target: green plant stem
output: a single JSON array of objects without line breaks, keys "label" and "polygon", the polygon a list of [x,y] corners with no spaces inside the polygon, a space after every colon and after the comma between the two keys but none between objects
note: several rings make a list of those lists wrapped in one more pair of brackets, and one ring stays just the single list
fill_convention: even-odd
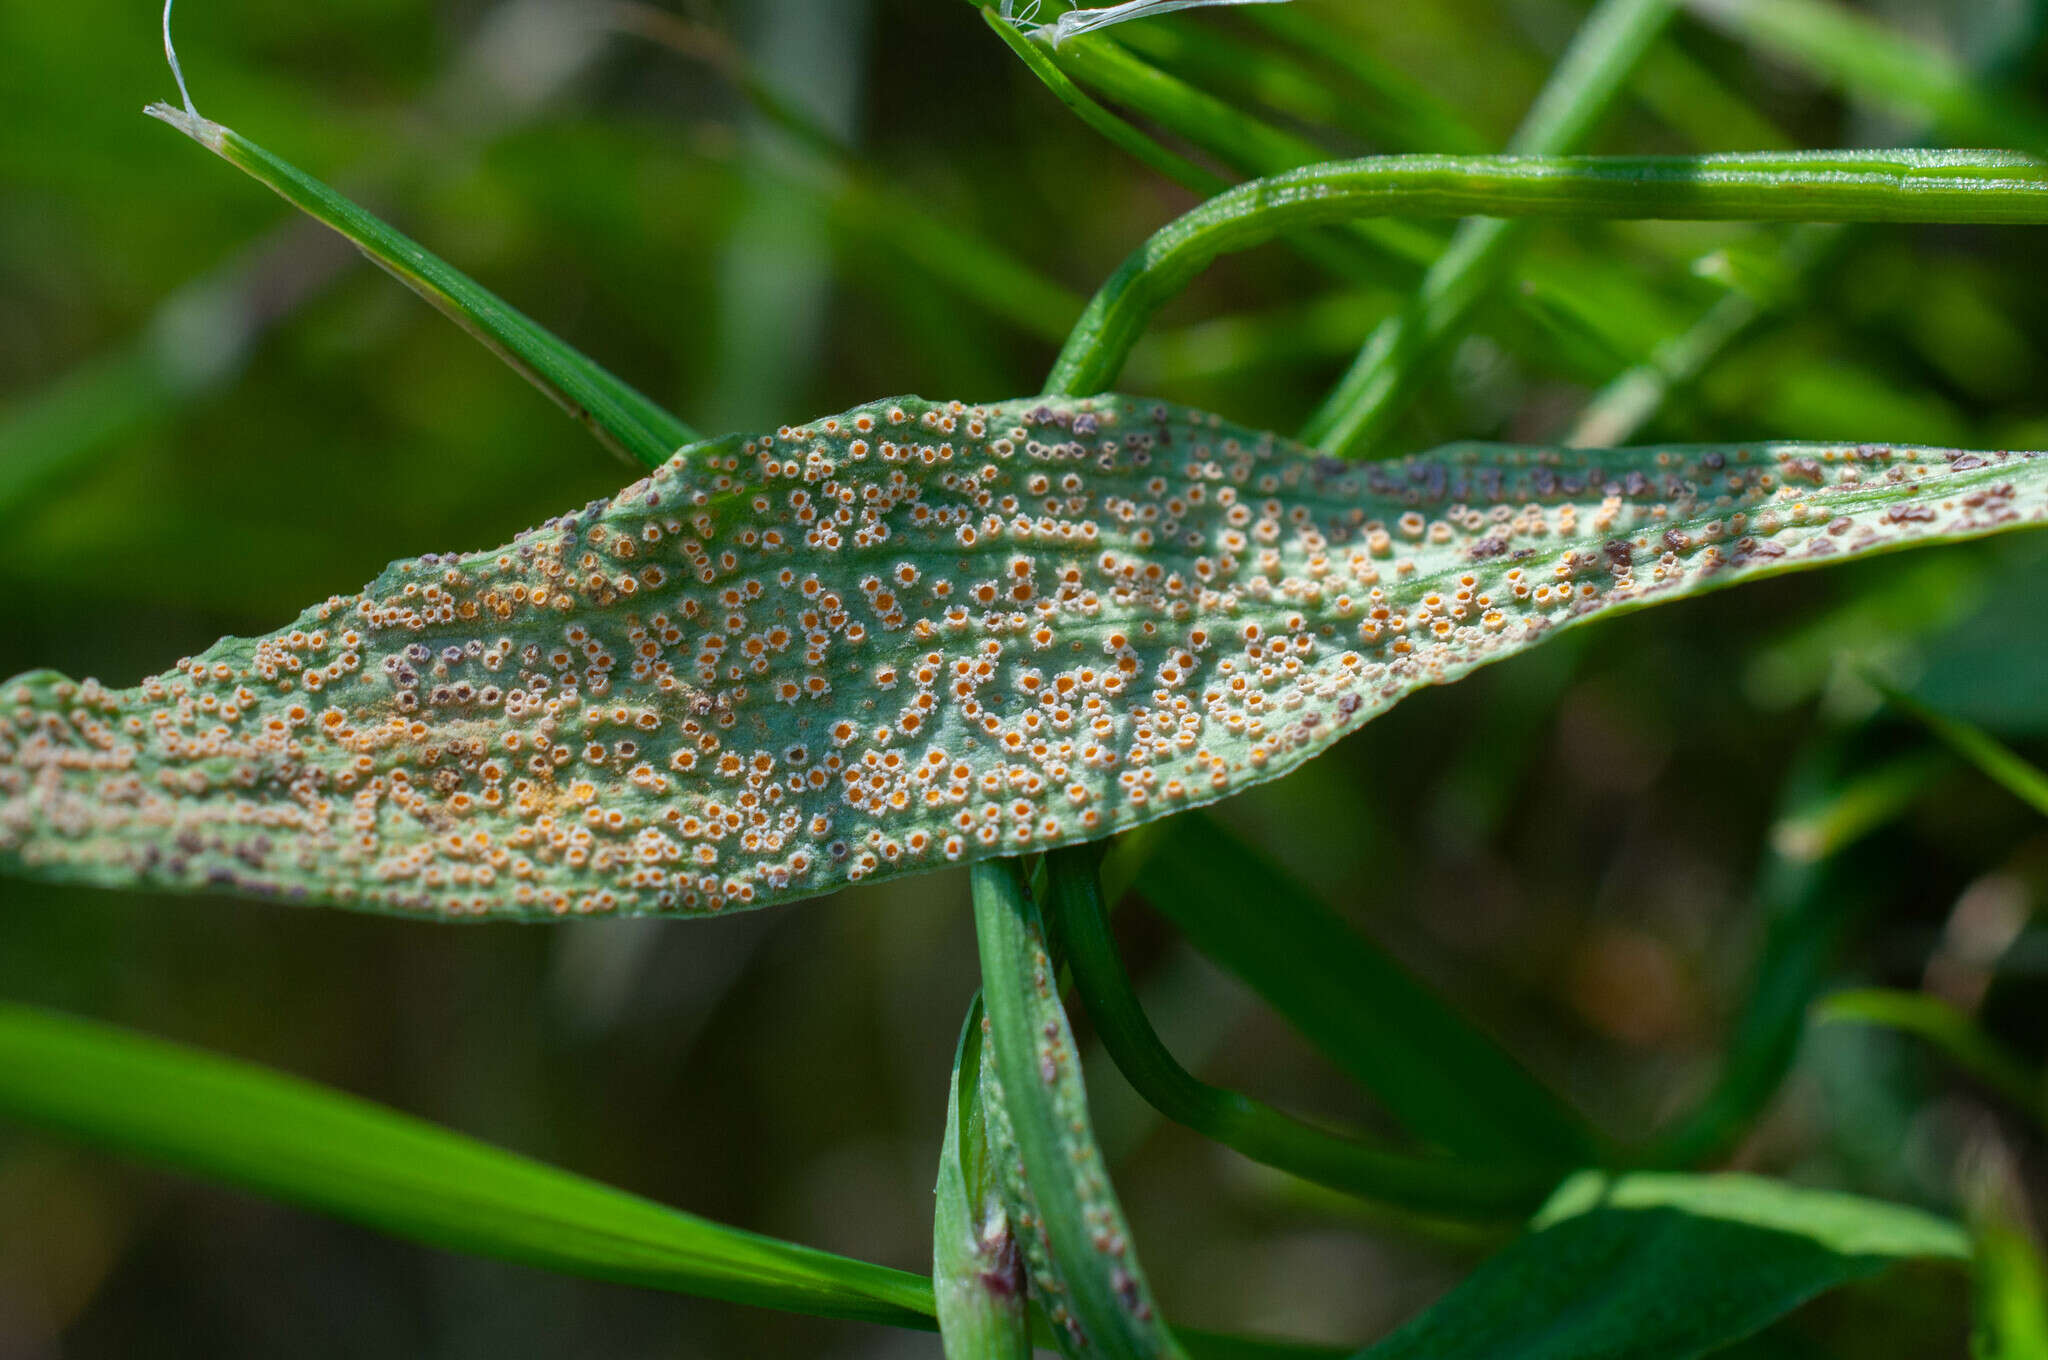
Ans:
[{"label": "green plant stem", "polygon": [[[1304,426],[1300,438],[1342,455],[1376,443],[1405,408],[1409,398],[1496,287],[1529,235],[1529,225],[1495,218],[1463,223],[1445,254],[1431,267],[1411,305],[1376,328],[1339,384]],[[1678,0],[1600,0],[1507,148],[1514,154],[1564,154],[1580,148],[1676,12]]]},{"label": "green plant stem", "polygon": [[1317,166],[1240,186],[1196,208],[1154,234],[1094,296],[1063,350],[1045,389],[1048,394],[1087,395],[1107,390],[1152,316],[1218,256],[1262,244],[1279,232],[1375,214],[1661,220],[1841,221],[2036,224],[2048,221],[2048,166],[2010,153],[1887,151],[1667,157],[1387,157]]},{"label": "green plant stem", "polygon": [[1159,1360],[1184,1354],[1156,1313],[1109,1178],[1093,1141],[1075,1045],[1060,1001],[1057,974],[1019,860],[977,862],[972,869],[973,897],[993,1064],[997,1105],[988,1111],[990,1139],[1010,1188],[1010,1221],[1020,1226],[1034,1290],[1066,1352],[1126,1360]]},{"label": "green plant stem", "polygon": [[355,1098],[250,1065],[86,1021],[13,1005],[0,1005],[0,1112],[104,1147],[437,1246],[588,1277],[791,1311],[925,1329],[934,1327],[931,1287],[923,1277],[750,1233],[677,1211]]},{"label": "green plant stem", "polygon": [[1030,1321],[1022,1263],[989,1153],[979,1095],[987,1052],[982,1036],[983,1008],[978,995],[970,1007],[957,1043],[935,1193],[933,1286],[946,1360],[1027,1360],[1031,1352]]},{"label": "green plant stem", "polygon": [[467,276],[342,195],[229,128],[160,103],[146,110],[262,183],[302,211],[344,236],[370,259],[462,327],[591,432],[604,446],[645,467],[659,467],[680,447],[699,438],[694,430]]},{"label": "green plant stem", "polygon": [[1102,902],[1090,847],[1074,847],[1050,853],[1051,889],[1047,901],[1049,925],[1072,971],[1074,983],[1113,1061],[1138,1092],[1162,1114],[1261,1163],[1345,1193],[1432,1214],[1486,1218],[1518,1218],[1539,1205],[1560,1179],[1560,1169],[1410,1155],[1374,1147],[1309,1126],[1249,1097],[1204,1083],[1179,1065],[1151,1027],[1117,955]]}]

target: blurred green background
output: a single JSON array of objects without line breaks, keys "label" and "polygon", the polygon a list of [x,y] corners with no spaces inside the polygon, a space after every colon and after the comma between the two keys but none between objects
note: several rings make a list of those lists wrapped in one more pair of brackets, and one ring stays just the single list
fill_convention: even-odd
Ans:
[{"label": "blurred green background", "polygon": [[[960,0],[727,0],[660,7],[557,0],[363,0],[347,5],[185,0],[178,45],[199,109],[363,200],[702,429],[766,428],[897,391],[981,400],[1035,390],[1078,303],[1148,233],[1193,203],[1069,117]],[[467,336],[139,108],[174,92],[148,2],[0,0],[0,676],[43,664],[125,685],[226,633],[261,631],[403,555],[490,545],[631,476]],[[1769,584],[1606,626],[1402,707],[1297,776],[1231,801],[1221,814],[1487,1026],[1608,1131],[1642,1137],[1710,1082],[1769,918],[1757,886],[1786,782],[1925,745],[1852,675],[1869,658],[2037,756],[2048,752],[2048,546],[2024,538]],[[911,1269],[929,1268],[930,1190],[957,1022],[978,978],[963,879],[947,873],[722,922],[445,927],[203,898],[172,900],[0,882],[0,992],[275,1065],[720,1220]],[[1461,437],[1559,439],[1597,388],[1738,289],[1768,301],[1763,318],[1637,433],[1651,439],[1815,438],[2048,448],[2048,284],[2037,230],[1870,229],[1811,238],[1811,267],[1787,267],[1784,228],[1619,224],[1544,227],[1534,249],[1599,302],[1579,316],[1526,307],[1490,313],[1398,432],[1404,449]],[[603,1286],[430,1251],[0,1127],[0,1356],[930,1356],[937,1340]],[[1390,1329],[1470,1268],[1485,1240],[1362,1214],[1152,1120],[1105,1063],[1090,1069],[1101,1130],[1166,1311],[1189,1322],[1359,1343]],[[1828,976],[1946,995],[2034,1062],[2045,1054],[2048,840],[2038,817],[1960,767],[1932,779],[1901,820],[1845,858],[1833,890],[1856,921]],[[1962,1166],[1996,1148],[2038,1190],[2040,1127],[1999,1109],[1915,1043],[1873,1029],[1814,1028],[1790,1083],[1735,1153],[1737,1166],[1953,1209]],[[1299,424],[1400,289],[1335,283],[1295,254],[1272,248],[1220,264],[1170,310],[1121,383],[1284,431]],[[1913,109],[1848,99],[1717,27],[1684,17],[1596,142],[1604,152],[1885,144],[1937,135]],[[1579,0],[1301,0],[1499,146],[1585,13]],[[1205,1077],[1332,1120],[1374,1121],[1360,1095],[1145,909],[1122,915],[1127,959],[1166,1038]],[[1216,51],[1284,52],[1238,15],[1199,12],[1128,29],[1133,49],[1340,155],[1413,149],[1338,64],[1284,54],[1317,99],[1212,60]],[[1834,1296],[1780,1325],[1758,1354],[1961,1355],[1964,1284],[1929,1272]],[[2044,7],[2033,0],[1892,0],[1855,7],[2023,90],[2044,90]],[[744,66],[827,136],[796,139],[741,92]]]}]

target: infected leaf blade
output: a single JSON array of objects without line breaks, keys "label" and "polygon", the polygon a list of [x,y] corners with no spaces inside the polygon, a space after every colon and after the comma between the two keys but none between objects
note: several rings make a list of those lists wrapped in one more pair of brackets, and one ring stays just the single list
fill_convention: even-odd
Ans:
[{"label": "infected leaf blade", "polygon": [[697,444],[615,497],[546,523],[498,550],[398,562],[359,595],[331,597],[276,634],[224,642],[129,691],[37,672],[0,686],[0,866],[49,878],[255,895],[445,917],[719,912],[975,859],[1095,839],[1283,774],[1419,687],[1448,682],[1580,623],[1760,577],[2048,521],[2048,457],[1876,447],[1773,446],[1594,451],[1459,445],[1409,460],[1355,467],[1182,407],[1104,397],[1029,399],[983,407],[899,399],[760,437]]}]

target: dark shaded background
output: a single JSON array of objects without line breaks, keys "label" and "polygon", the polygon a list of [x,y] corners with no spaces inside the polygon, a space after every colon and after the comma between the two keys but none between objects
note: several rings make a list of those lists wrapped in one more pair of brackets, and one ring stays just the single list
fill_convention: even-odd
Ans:
[{"label": "dark shaded background", "polygon": [[[704,429],[767,427],[897,391],[988,399],[1037,389],[1054,346],[964,299],[903,244],[900,210],[944,218],[1084,296],[1152,229],[1192,203],[1073,122],[959,0],[742,0],[680,7],[695,55],[652,41],[645,11],[556,0],[364,0],[348,5],[186,0],[176,31],[199,108],[365,200]],[[614,487],[628,474],[466,336],[138,108],[173,93],[149,3],[0,1],[0,676],[40,664],[125,685],[227,632],[260,631],[404,555],[484,545]],[[1488,1026],[1609,1131],[1641,1136],[1704,1088],[1762,932],[1752,884],[1787,771],[1825,748],[1873,755],[1923,738],[1881,718],[1844,661],[1874,656],[1921,680],[1925,696],[2048,754],[2048,549],[2022,540],[1758,586],[1599,628],[1449,690],[1421,695],[1301,774],[1227,803],[1224,814]],[[444,927],[210,899],[172,900],[0,882],[0,992],[275,1065],[720,1220],[908,1268],[928,1269],[930,1194],[955,1029],[977,977],[962,878],[946,873],[725,922]],[[605,1286],[437,1253],[0,1127],[0,1356],[936,1356],[937,1340]],[[1742,343],[1644,433],[1672,439],[1829,438],[2048,448],[2048,289],[2038,230],[1859,231],[1784,316]],[[1110,1067],[1091,1068],[1101,1129],[1163,1304],[1186,1321],[1362,1343],[1405,1318],[1467,1269],[1486,1242],[1368,1216],[1147,1118]],[[1873,910],[1840,961],[1840,980],[1911,986],[1964,965],[1988,1025],[2039,1059],[2048,842],[2039,820],[1980,778],[1952,774],[1850,865]],[[1834,1026],[1811,1033],[1794,1077],[1737,1164],[1952,1210],[1959,1162],[1994,1144],[2034,1166],[2038,1139],[1906,1040]],[[1386,300],[1364,296],[1318,327],[1329,284],[1281,250],[1224,263],[1173,308],[1122,383],[1286,430],[1300,423]],[[1323,0],[1317,4],[1503,140],[1583,13],[1577,0]],[[1122,918],[1128,958],[1167,1040],[1207,1077],[1331,1119],[1372,1119],[1364,1099],[1144,909]],[[1462,347],[1398,440],[1556,437],[1601,375],[1574,336],[1488,326]],[[1547,227],[1538,249],[1637,281],[1680,329],[1782,233],[1738,226]],[[1821,1303],[1778,1329],[1787,1354],[1961,1354],[1962,1282],[1914,1272]],[[1912,120],[1853,105],[1683,19],[1675,45],[1799,145],[1884,144]],[[761,121],[704,53],[704,32],[729,32],[774,83],[858,148],[862,188]],[[1962,54],[2040,30],[2034,3],[1865,5]],[[1656,112],[1626,103],[1598,150],[1743,150],[1742,127]],[[1978,919],[1993,921],[1994,964],[1959,958]],[[1386,149],[1317,127],[1337,154]],[[1248,339],[1212,318],[1278,317]],[[2038,54],[2006,74],[2041,90]]]}]

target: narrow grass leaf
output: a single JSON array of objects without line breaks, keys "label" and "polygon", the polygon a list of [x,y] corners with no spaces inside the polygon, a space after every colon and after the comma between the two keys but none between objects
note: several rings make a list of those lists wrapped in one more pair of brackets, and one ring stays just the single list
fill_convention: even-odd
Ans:
[{"label": "narrow grass leaf", "polygon": [[1672,1360],[1704,1355],[1739,1341],[1823,1292],[1907,1260],[1967,1261],[1970,1242],[1959,1226],[1909,1208],[1743,1176],[1682,1176],[1641,1173],[1612,1179],[1589,1172],[1566,1185],[1525,1236],[1495,1256],[1435,1306],[1360,1356],[1359,1360],[1583,1360],[1589,1357]]},{"label": "narrow grass leaf", "polygon": [[991,1058],[984,1087],[985,1119],[1011,1222],[1017,1226],[1034,1296],[1052,1325],[1053,1337],[1065,1354],[1127,1360],[1186,1355],[1156,1311],[1130,1233],[1093,1136],[1076,1045],[1059,996],[1058,969],[1049,954],[1045,931],[1017,860],[976,864],[972,880]]},{"label": "narrow grass leaf", "polygon": [[1464,1156],[1527,1166],[1581,1164],[1598,1156],[1598,1140],[1579,1117],[1492,1040],[1371,941],[1359,935],[1281,870],[1207,817],[1193,816],[1166,823],[1163,844],[1143,863],[1136,885],[1155,909],[1170,918],[1204,954],[1251,986],[1332,1061],[1367,1088],[1389,1113],[1419,1139]]},{"label": "narrow grass leaf", "polygon": [[1888,703],[1929,729],[1938,739],[1984,774],[2040,814],[2048,817],[2048,775],[1979,727],[1934,710],[1908,694],[1869,674],[1865,678],[1881,692]]},{"label": "narrow grass leaf", "polygon": [[[1558,1181],[1559,1170],[1539,1165],[1426,1156],[1378,1146],[1318,1129],[1251,1098],[1201,1082],[1173,1058],[1147,1020],[1117,956],[1097,886],[1094,847],[1074,847],[1052,852],[1047,920],[1087,1011],[1111,1058],[1137,1091],[1161,1113],[1262,1163],[1344,1193],[1429,1214],[1487,1219],[1517,1218],[1541,1202]],[[1371,990],[1371,976],[1356,977],[1361,997],[1383,1008],[1387,1000]],[[1172,857],[1178,848],[1168,843],[1160,853]]]},{"label": "narrow grass leaf", "polygon": [[930,1284],[919,1276],[760,1236],[671,1209],[358,1099],[267,1070],[106,1026],[18,1006],[0,1005],[0,1113],[108,1148],[436,1246],[578,1275],[791,1311],[926,1329],[933,1327]]},{"label": "narrow grass leaf", "polygon": [[471,279],[350,200],[227,127],[171,106],[158,104],[146,109],[354,243],[364,254],[466,330],[581,423],[607,447],[647,467],[659,466],[684,444],[699,437],[687,425]]},{"label": "narrow grass leaf", "polygon": [[2048,456],[1868,446],[1753,445],[1590,452],[1466,444],[1402,462],[1350,466],[1205,414],[1149,401],[1110,397],[973,406],[903,398],[760,436],[697,445],[621,492],[483,552],[397,562],[360,594],[331,597],[265,638],[226,640],[129,690],[37,671],[0,685],[0,869],[105,885],[239,893],[446,918],[722,912],[985,857],[1093,840],[1286,773],[1419,687],[1445,683],[1584,623],[1762,577],[2048,523]]},{"label": "narrow grass leaf", "polygon": [[[1300,438],[1339,454],[1353,453],[1376,442],[1403,411],[1410,396],[1467,327],[1481,304],[1492,296],[1529,233],[1528,225],[1495,218],[1463,223],[1443,256],[1431,268],[1411,305],[1382,323],[1367,340],[1350,369],[1304,427]],[[1514,153],[1561,154],[1578,150],[1614,102],[1677,10],[1677,0],[1600,0],[1563,57],[1507,149]]]},{"label": "narrow grass leaf", "polygon": [[988,1145],[979,1094],[988,1055],[982,1036],[983,1008],[977,996],[964,1023],[955,1056],[936,1188],[933,1287],[946,1360],[1028,1360],[1032,1350],[1025,1275]]},{"label": "narrow grass leaf", "polygon": [[1909,1034],[1929,1043],[1972,1078],[2038,1122],[2048,1123],[2048,1079],[1953,1005],[1935,996],[1893,989],[1871,988],[1846,990],[1829,995],[1815,1010],[1816,1022],[1862,1024]]},{"label": "narrow grass leaf", "polygon": [[1173,151],[1106,108],[1079,88],[1049,56],[1017,27],[984,4],[982,12],[986,22],[1054,96],[1085,124],[1116,146],[1165,177],[1197,193],[1209,196],[1227,187],[1228,181]]}]

